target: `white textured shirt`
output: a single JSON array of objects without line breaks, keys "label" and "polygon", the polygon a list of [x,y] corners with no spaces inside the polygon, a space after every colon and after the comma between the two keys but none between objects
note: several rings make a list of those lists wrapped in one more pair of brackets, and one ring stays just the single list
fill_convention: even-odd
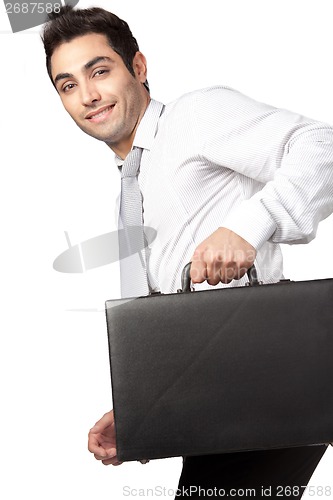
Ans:
[{"label": "white textured shirt", "polygon": [[[305,243],[314,238],[319,222],[333,212],[333,127],[289,111],[255,101],[230,88],[217,86],[186,94],[167,106],[152,99],[137,129],[133,145],[143,148],[139,179],[143,200],[144,225],[157,230],[157,238],[150,244],[147,255],[148,273],[152,287],[165,293],[175,292],[179,288],[182,268],[189,261],[198,245],[219,227],[229,228],[250,243],[257,251],[256,265],[259,277],[263,282],[274,282],[282,278],[282,256],[279,243]],[[241,280],[218,286],[240,286],[248,280],[244,276]],[[206,282],[195,286],[196,289],[211,287]]]}]

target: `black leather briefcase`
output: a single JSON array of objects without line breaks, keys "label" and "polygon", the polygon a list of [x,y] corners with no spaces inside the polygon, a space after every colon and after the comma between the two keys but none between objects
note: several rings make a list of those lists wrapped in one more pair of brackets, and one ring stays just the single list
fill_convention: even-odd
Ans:
[{"label": "black leather briefcase", "polygon": [[[106,309],[118,459],[122,461],[278,448],[333,442],[333,279],[258,285],[254,278],[252,286],[150,296],[129,300],[112,300],[106,302]],[[183,277],[183,289],[188,290],[188,268]]]}]

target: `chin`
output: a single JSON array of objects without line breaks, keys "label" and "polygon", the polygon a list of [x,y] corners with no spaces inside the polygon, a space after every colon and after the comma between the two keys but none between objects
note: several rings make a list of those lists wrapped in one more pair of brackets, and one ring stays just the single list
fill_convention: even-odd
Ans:
[{"label": "chin", "polygon": [[79,127],[83,132],[92,137],[98,140],[106,142],[108,140],[109,136],[108,134],[99,133],[98,134],[96,130],[91,130],[91,129],[84,126],[80,126],[79,124]]}]

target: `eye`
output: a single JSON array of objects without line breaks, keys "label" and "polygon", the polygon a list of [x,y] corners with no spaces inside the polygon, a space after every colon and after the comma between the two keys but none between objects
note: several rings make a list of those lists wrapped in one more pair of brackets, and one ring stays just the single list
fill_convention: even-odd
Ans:
[{"label": "eye", "polygon": [[93,77],[98,76],[100,76],[109,72],[109,70],[105,69],[100,69],[96,71],[93,75]]},{"label": "eye", "polygon": [[66,93],[71,90],[75,87],[75,84],[73,83],[69,83],[67,84],[63,87],[62,88],[62,92],[65,92]]}]

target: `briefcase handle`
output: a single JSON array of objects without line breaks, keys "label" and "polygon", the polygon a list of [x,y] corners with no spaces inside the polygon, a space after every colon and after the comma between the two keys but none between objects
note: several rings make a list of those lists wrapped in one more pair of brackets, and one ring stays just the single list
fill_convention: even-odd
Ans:
[{"label": "briefcase handle", "polygon": [[[177,291],[179,292],[190,292],[191,290],[191,279],[190,275],[191,265],[191,261],[184,266],[181,277],[181,284],[182,288]],[[248,285],[251,286],[256,286],[261,284],[257,276],[257,271],[254,264],[247,270],[247,275],[249,279],[249,281]]]}]

